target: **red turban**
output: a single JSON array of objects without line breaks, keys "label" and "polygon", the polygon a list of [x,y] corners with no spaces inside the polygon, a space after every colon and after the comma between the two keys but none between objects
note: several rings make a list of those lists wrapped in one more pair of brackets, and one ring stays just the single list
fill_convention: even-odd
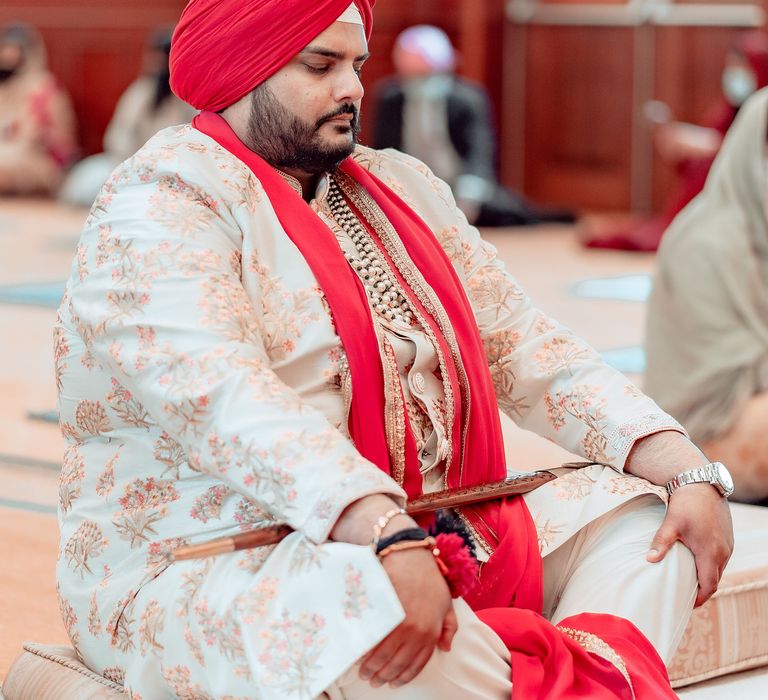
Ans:
[{"label": "red turban", "polygon": [[[317,36],[337,20],[352,0],[191,0],[183,12],[173,38],[170,59],[170,81],[172,90],[179,98],[200,110],[219,111],[235,103],[284,66]],[[362,15],[368,39],[372,29],[372,10],[375,0],[353,0]]]}]

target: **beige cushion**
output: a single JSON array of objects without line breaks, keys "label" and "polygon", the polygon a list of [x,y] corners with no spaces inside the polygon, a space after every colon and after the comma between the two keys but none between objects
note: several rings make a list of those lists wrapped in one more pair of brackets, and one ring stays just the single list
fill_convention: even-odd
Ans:
[{"label": "beige cushion", "polygon": [[7,673],[2,690],[5,700],[61,700],[65,699],[80,700],[129,700],[121,686],[93,672],[80,662],[73,650],[64,646],[47,646],[25,642],[23,652],[16,660]]},{"label": "beige cushion", "polygon": [[715,596],[703,606],[695,610],[676,655],[668,668],[673,687],[680,687],[737,671],[759,667],[768,664],[768,546],[768,508],[736,504],[732,504],[735,536],[734,552]]}]

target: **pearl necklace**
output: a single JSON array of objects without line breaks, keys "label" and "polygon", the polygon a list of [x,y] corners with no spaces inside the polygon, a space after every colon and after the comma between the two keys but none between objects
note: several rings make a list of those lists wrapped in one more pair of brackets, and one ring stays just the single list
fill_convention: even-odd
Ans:
[{"label": "pearl necklace", "polygon": [[334,219],[349,237],[356,249],[357,255],[345,254],[346,258],[361,280],[375,312],[381,317],[402,323],[409,327],[414,326],[414,314],[408,299],[401,293],[388,269],[388,264],[365,228],[360,222],[348,205],[335,179],[330,177],[327,201]]}]

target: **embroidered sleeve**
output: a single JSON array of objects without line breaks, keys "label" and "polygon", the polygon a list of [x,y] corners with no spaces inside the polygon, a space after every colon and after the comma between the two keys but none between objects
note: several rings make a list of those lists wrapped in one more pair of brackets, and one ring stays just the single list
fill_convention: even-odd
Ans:
[{"label": "embroidered sleeve", "polygon": [[265,341],[266,335],[253,301],[259,290],[247,293],[242,283],[241,234],[232,213],[207,188],[182,177],[174,169],[165,174],[150,162],[145,173],[135,166],[117,177],[95,206],[86,225],[82,249],[84,274],[72,278],[70,310],[89,344],[94,362],[112,375],[184,450],[192,468],[212,475],[317,542],[324,541],[341,512],[350,503],[370,493],[388,493],[399,499],[405,496],[394,481],[361,456],[348,439],[274,374]]},{"label": "embroidered sleeve", "polygon": [[452,259],[459,262],[480,329],[499,404],[503,411],[523,428],[539,433],[569,450],[597,462],[609,463],[621,471],[632,447],[638,439],[665,430],[684,432],[681,426],[617,371],[607,365],[592,347],[569,330],[534,307],[530,299],[506,270],[494,247],[481,239],[476,229],[465,224],[460,230],[443,232],[446,250],[453,253]]}]

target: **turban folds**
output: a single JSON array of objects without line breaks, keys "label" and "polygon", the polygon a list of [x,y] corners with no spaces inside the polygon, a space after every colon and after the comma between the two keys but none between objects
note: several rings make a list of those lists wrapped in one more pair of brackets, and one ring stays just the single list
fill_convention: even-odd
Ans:
[{"label": "turban folds", "polygon": [[[174,35],[170,57],[171,88],[179,98],[200,110],[220,111],[236,102],[284,66],[317,36],[338,19],[349,6],[351,0],[191,0],[183,12]],[[375,0],[353,0],[363,19],[367,37],[370,38],[372,27],[372,10]]]}]

